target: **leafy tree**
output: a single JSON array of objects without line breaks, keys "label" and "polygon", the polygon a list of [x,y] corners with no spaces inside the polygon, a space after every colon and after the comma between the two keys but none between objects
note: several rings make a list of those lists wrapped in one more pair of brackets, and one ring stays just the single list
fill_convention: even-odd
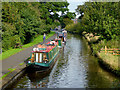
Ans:
[{"label": "leafy tree", "polygon": [[2,44],[3,51],[8,49],[10,48],[14,48],[15,44],[18,42],[22,43],[20,44],[25,44],[31,42],[37,35],[45,33],[49,33],[51,28],[55,28],[56,26],[60,25],[64,18],[58,14],[58,12],[62,12],[62,15],[65,15],[65,12],[68,11],[68,7],[69,3],[67,2],[2,2],[2,36]]},{"label": "leafy tree", "polygon": [[66,25],[64,26],[75,23],[73,22],[74,21],[69,19],[69,18],[64,18],[63,21],[63,23]]},{"label": "leafy tree", "polygon": [[82,16],[78,17],[81,19],[82,19],[81,24],[83,27],[82,29],[88,32],[97,33],[97,34],[102,36],[104,38],[108,40],[113,39],[118,39],[118,38],[120,34],[120,28],[119,24],[120,18],[118,14],[120,13],[118,11],[120,10],[119,5],[120,2],[87,2],[83,5],[79,5],[76,10],[78,13],[82,15]]}]

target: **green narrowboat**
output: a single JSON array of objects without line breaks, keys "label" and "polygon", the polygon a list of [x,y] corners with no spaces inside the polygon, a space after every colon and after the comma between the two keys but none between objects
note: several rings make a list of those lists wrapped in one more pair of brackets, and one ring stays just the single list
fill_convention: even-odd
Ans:
[{"label": "green narrowboat", "polygon": [[55,62],[55,58],[56,58],[59,52],[58,43],[58,41],[51,41],[47,43],[45,44],[47,45],[38,45],[37,48],[33,48],[33,50],[30,56],[30,58],[27,62],[27,66],[30,68],[35,68],[33,69],[40,70],[50,68],[54,63]]},{"label": "green narrowboat", "polygon": [[63,29],[63,31],[59,32],[57,32],[58,38],[61,38],[62,42],[62,43],[66,43],[67,33],[67,31]]}]

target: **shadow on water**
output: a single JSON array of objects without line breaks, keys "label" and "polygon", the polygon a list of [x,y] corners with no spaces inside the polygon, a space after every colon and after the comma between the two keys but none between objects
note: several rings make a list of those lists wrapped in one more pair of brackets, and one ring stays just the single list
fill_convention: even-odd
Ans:
[{"label": "shadow on water", "polygon": [[67,42],[65,48],[64,46],[64,51],[59,54],[61,54],[56,63],[51,71],[43,73],[26,73],[16,84],[13,88],[39,88],[43,87],[52,88],[109,88],[120,87],[120,78],[116,77],[110,73],[102,69],[99,65],[96,57],[92,56],[91,53],[90,47],[88,46],[85,39],[84,38],[77,35],[74,35],[68,34],[67,38]]}]

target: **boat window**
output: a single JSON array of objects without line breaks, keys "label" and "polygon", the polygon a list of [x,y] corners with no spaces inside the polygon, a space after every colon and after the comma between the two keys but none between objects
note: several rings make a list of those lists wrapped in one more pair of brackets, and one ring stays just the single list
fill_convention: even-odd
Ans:
[{"label": "boat window", "polygon": [[43,60],[47,59],[46,54],[45,52],[43,55]]},{"label": "boat window", "polygon": [[34,62],[34,53],[32,53],[30,57],[31,62]]},{"label": "boat window", "polygon": [[31,58],[34,58],[34,54],[33,52]]},{"label": "boat window", "polygon": [[39,53],[39,62],[41,63],[42,62],[43,54],[41,53]]},{"label": "boat window", "polygon": [[41,64],[43,56],[42,53],[35,53],[34,57],[35,55],[35,60],[36,62],[40,62]]},{"label": "boat window", "polygon": [[38,53],[36,53],[36,62],[38,62]]}]

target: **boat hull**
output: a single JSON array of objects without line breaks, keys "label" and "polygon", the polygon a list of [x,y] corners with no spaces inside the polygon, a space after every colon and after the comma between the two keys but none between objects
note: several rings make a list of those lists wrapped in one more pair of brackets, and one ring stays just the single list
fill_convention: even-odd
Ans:
[{"label": "boat hull", "polygon": [[29,72],[34,71],[45,71],[51,68],[52,68],[52,67],[56,61],[59,54],[59,49],[58,51],[50,61],[49,63],[36,63],[38,62],[32,63],[27,63],[27,70],[28,72],[31,71]]}]

